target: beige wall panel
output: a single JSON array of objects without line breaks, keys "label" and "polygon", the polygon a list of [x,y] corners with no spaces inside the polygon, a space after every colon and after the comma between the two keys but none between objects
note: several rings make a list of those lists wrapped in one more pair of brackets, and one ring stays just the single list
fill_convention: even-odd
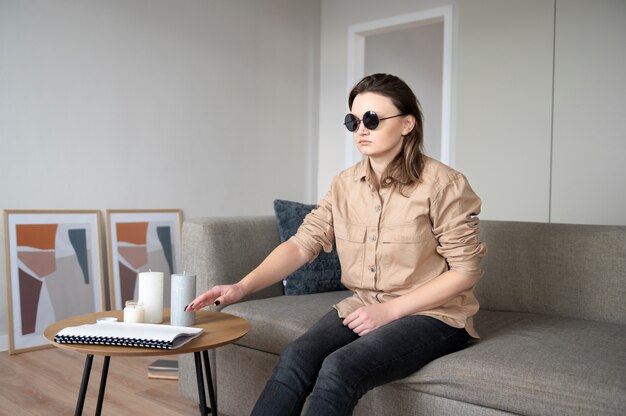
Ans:
[{"label": "beige wall panel", "polygon": [[459,5],[457,88],[455,166],[466,175],[483,201],[482,219],[532,221],[548,221],[549,211],[550,148],[551,144],[551,113],[554,3],[549,1],[463,0]]},{"label": "beige wall panel", "polygon": [[572,0],[557,2],[556,35],[554,135],[552,201],[552,222],[626,225],[626,115],[626,79],[624,73],[626,66],[626,2],[622,0],[609,0],[595,1]]}]

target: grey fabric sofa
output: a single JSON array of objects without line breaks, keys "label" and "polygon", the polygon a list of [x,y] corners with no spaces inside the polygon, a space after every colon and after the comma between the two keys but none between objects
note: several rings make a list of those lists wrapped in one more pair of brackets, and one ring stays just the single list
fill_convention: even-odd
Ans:
[{"label": "grey fabric sofa", "polygon": [[[459,352],[436,360],[408,378],[371,390],[360,400],[354,415],[626,415],[626,227],[486,221],[481,221],[481,239],[488,244],[488,253],[483,262],[484,275],[476,290],[482,307],[474,321],[482,339]],[[302,333],[338,301],[350,295],[344,291],[286,297],[278,284],[236,305],[230,305],[222,310],[250,320],[251,332],[234,344],[217,349],[212,355],[219,413],[231,416],[248,415],[273,368],[283,347]],[[192,219],[183,223],[183,267],[198,274],[198,294],[215,284],[236,282],[260,262],[280,242],[274,216]],[[182,356],[180,360],[180,391],[183,396],[197,400],[196,380],[191,357]]]}]

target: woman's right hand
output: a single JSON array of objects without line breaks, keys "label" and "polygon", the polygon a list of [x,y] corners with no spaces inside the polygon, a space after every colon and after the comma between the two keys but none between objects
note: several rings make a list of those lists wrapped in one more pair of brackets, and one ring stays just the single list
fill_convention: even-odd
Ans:
[{"label": "woman's right hand", "polygon": [[211,304],[220,305],[226,305],[238,302],[245,296],[279,282],[286,276],[292,273],[306,263],[310,258],[309,254],[297,244],[291,240],[287,240],[281,244],[269,254],[261,264],[237,283],[232,285],[219,285],[212,288],[196,298],[184,308],[185,311],[195,311]]},{"label": "woman's right hand", "polygon": [[211,304],[217,305],[226,305],[235,303],[242,299],[245,295],[243,288],[238,283],[233,285],[218,285],[205,292],[197,297],[185,307],[184,311],[197,311]]}]

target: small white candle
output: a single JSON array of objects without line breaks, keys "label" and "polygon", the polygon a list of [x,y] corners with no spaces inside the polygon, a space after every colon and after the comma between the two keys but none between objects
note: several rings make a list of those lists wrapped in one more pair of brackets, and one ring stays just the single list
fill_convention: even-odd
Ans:
[{"label": "small white candle", "polygon": [[195,322],[195,312],[191,311],[185,311],[185,307],[195,298],[196,286],[196,276],[184,273],[182,274],[173,274],[171,277],[171,300],[170,305],[171,317],[170,321],[171,325],[180,326],[192,326]]},{"label": "small white candle", "polygon": [[163,319],[163,272],[139,272],[138,281],[138,300],[144,304],[144,323],[162,323]]},{"label": "small white candle", "polygon": [[144,308],[142,302],[132,301],[126,301],[125,306],[123,313],[124,317],[124,322],[129,323],[144,323]]}]

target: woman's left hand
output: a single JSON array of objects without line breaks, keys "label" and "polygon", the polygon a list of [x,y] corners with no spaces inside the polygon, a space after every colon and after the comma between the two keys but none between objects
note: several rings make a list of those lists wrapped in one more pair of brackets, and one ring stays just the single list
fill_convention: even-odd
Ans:
[{"label": "woman's left hand", "polygon": [[384,303],[379,304],[374,304],[361,307],[350,314],[344,319],[343,324],[351,329],[360,336],[366,335],[368,333],[387,324],[396,319],[391,315],[389,305]]}]

